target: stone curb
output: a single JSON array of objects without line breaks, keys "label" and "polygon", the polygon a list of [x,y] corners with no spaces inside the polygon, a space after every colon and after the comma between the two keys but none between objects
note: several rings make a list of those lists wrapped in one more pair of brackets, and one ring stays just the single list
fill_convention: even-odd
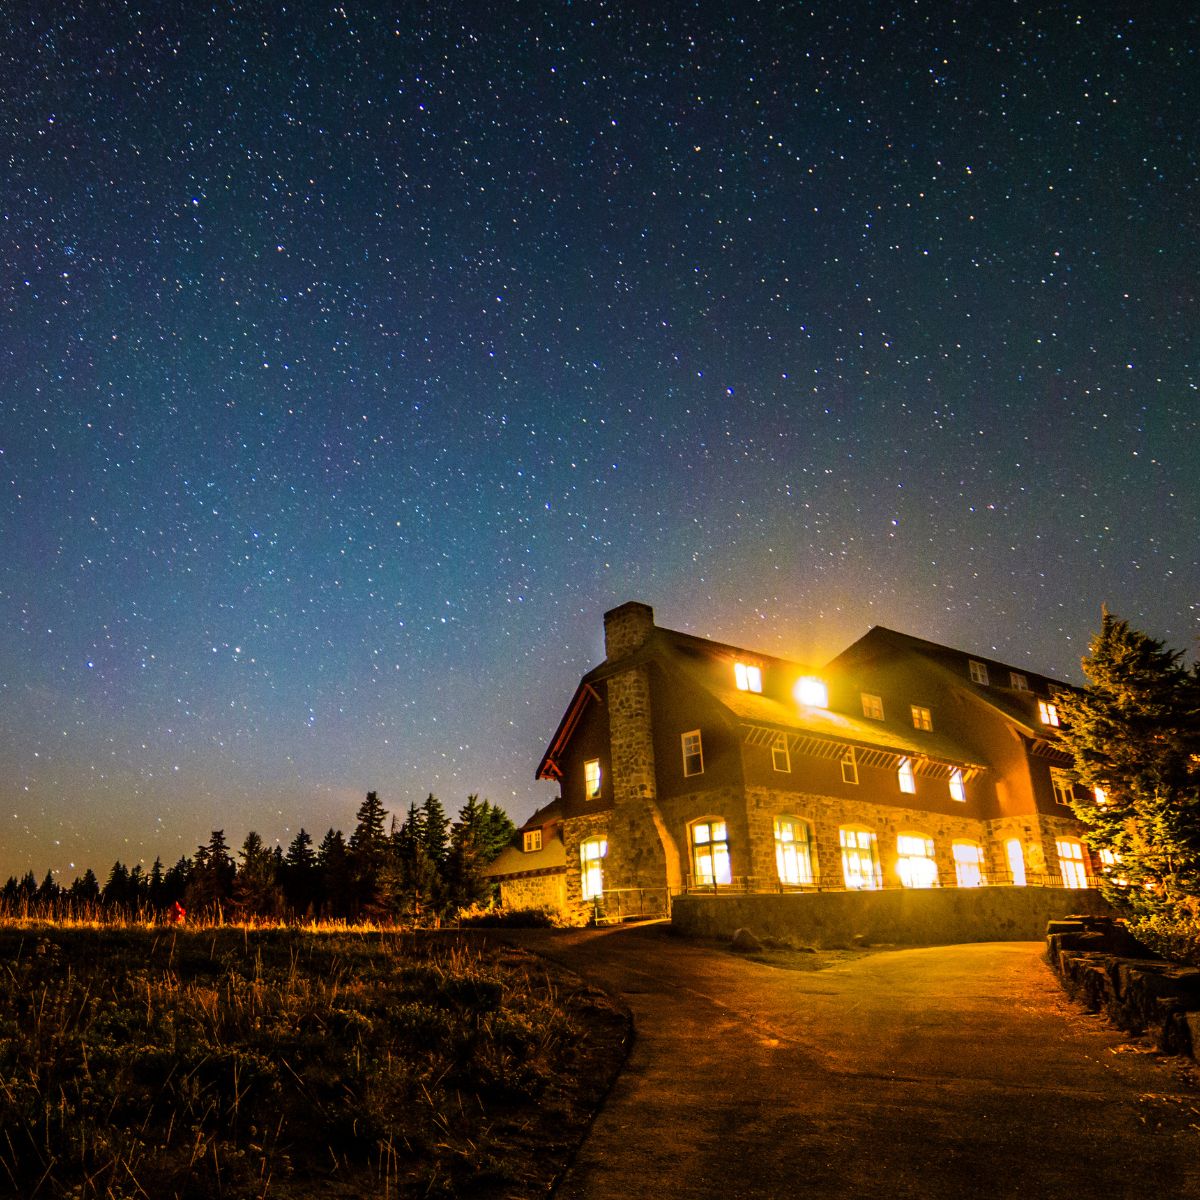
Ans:
[{"label": "stone curb", "polygon": [[1102,1013],[1119,1028],[1133,1035],[1151,1037],[1160,1053],[1196,1055],[1200,1047],[1200,968],[1177,965],[1154,957],[1121,925],[1109,918],[1079,917],[1048,922],[1045,957],[1069,995],[1093,1012]]}]

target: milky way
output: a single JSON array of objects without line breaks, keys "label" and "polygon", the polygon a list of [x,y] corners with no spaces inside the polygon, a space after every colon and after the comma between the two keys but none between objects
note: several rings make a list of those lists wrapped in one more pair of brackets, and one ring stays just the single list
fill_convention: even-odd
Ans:
[{"label": "milky way", "polygon": [[676,5],[653,17],[634,4],[377,6],[55,5],[17,6],[0,57],[0,874],[180,856],[222,826],[235,846],[252,827],[268,841],[344,827],[369,787],[394,811],[434,790],[452,812],[474,791],[522,818],[554,793],[531,774],[579,675],[601,657],[601,612],[629,598],[652,603],[662,624],[813,661],[878,623],[1072,679],[1103,605],[1184,650],[1200,628],[1197,550],[1198,25],[1190,5],[1117,21],[1084,5]]}]

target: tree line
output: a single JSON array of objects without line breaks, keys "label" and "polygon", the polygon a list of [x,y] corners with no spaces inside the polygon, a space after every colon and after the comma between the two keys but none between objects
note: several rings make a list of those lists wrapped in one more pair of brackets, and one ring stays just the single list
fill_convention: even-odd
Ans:
[{"label": "tree line", "polygon": [[249,832],[235,858],[221,830],[214,830],[208,842],[167,869],[157,857],[149,870],[115,861],[103,885],[90,867],[68,886],[59,885],[49,871],[40,883],[31,870],[21,879],[10,877],[0,892],[3,907],[98,905],[109,911],[166,913],[179,904],[189,916],[230,919],[421,920],[444,916],[492,897],[492,885],[482,872],[511,840],[516,828],[503,810],[472,794],[453,822],[432,792],[421,805],[411,804],[401,822],[390,816],[373,790],[359,807],[351,836],[331,827],[318,846],[302,827],[287,847],[267,847],[257,832]]}]

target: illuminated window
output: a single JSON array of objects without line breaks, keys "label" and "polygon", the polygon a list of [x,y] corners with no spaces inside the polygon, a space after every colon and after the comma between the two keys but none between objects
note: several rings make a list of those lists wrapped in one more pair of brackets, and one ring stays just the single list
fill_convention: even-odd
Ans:
[{"label": "illuminated window", "polygon": [[1106,868],[1111,868],[1116,866],[1120,862],[1120,858],[1112,849],[1106,848],[1099,849],[1099,858],[1102,865]]},{"label": "illuminated window", "polygon": [[726,823],[722,820],[707,820],[698,822],[691,826],[693,876],[696,883],[704,886],[727,885],[732,881],[730,861],[728,848]]},{"label": "illuminated window", "polygon": [[1082,889],[1088,886],[1087,875],[1084,859],[1083,845],[1079,840],[1070,838],[1057,839],[1056,844],[1064,887],[1071,889]]},{"label": "illuminated window", "polygon": [[905,757],[900,759],[898,771],[899,786],[902,793],[911,794],[916,793],[916,784],[914,768],[911,759]]},{"label": "illuminated window", "polygon": [[523,832],[523,848],[525,853],[539,851],[542,849],[542,832],[540,829]]},{"label": "illuminated window", "polygon": [[1005,851],[1009,875],[1013,884],[1017,886],[1026,886],[1025,862],[1022,844],[1019,839],[1010,839],[1005,842]]},{"label": "illuminated window", "polygon": [[794,697],[801,704],[811,707],[828,708],[828,700],[827,687],[820,678],[808,676],[798,680],[794,689]]},{"label": "illuminated window", "polygon": [[582,894],[585,901],[593,900],[602,896],[604,886],[603,873],[603,861],[607,852],[607,842],[605,837],[598,836],[585,839],[580,846]]},{"label": "illuminated window", "polygon": [[1010,684],[1013,689],[1020,691],[1028,691],[1029,687],[1026,675],[1015,671],[1010,671]]},{"label": "illuminated window", "polygon": [[925,731],[932,731],[932,722],[931,711],[925,707],[913,705],[911,708],[912,719],[914,728]]},{"label": "illuminated window", "polygon": [[739,690],[762,693],[762,677],[760,667],[739,662],[735,662],[735,679],[736,685]]},{"label": "illuminated window", "polygon": [[1038,702],[1038,712],[1041,723],[1049,726],[1056,727],[1060,726],[1056,706],[1040,699]]},{"label": "illuminated window", "polygon": [[790,772],[791,768],[787,736],[783,734],[779,734],[772,746],[772,762],[776,772]]},{"label": "illuminated window", "polygon": [[962,769],[955,768],[951,770],[949,781],[949,793],[952,799],[964,803],[966,799],[965,784]]},{"label": "illuminated window", "polygon": [[934,844],[932,839],[922,834],[900,834],[897,840],[898,861],[896,870],[904,887],[911,888],[930,888],[938,886],[938,875],[937,866],[934,860]]},{"label": "illuminated window", "polygon": [[983,868],[984,860],[982,847],[976,843],[964,840],[954,842],[952,846],[957,886],[962,887],[982,887],[986,882]]},{"label": "illuminated window", "polygon": [[851,784],[859,784],[859,779],[856,753],[854,747],[849,747],[841,761],[841,770],[843,782]]},{"label": "illuminated window", "polygon": [[681,735],[683,770],[684,776],[695,776],[704,772],[701,736],[699,729]]},{"label": "illuminated window", "polygon": [[883,703],[880,696],[861,692],[861,700],[864,717],[882,721],[884,717]]},{"label": "illuminated window", "polygon": [[585,783],[585,799],[594,800],[600,798],[601,792],[601,774],[600,763],[598,759],[586,760],[584,765]]},{"label": "illuminated window", "polygon": [[1072,781],[1067,771],[1056,768],[1051,768],[1050,773],[1053,790],[1056,802],[1061,805],[1070,805],[1074,794]]},{"label": "illuminated window", "polygon": [[867,829],[844,827],[839,830],[844,880],[847,888],[859,890],[873,890],[882,887],[882,878],[877,855],[875,834]]},{"label": "illuminated window", "polygon": [[988,669],[985,663],[974,660],[969,660],[969,666],[970,678],[975,684],[988,685],[989,681]]},{"label": "illuminated window", "polygon": [[775,817],[774,826],[775,845],[778,876],[781,883],[793,885],[812,885],[814,878],[811,829],[808,823],[791,816]]},{"label": "illuminated window", "polygon": [[1108,803],[1108,799],[1107,794],[1104,788],[1100,786],[1096,786],[1092,789],[1096,805],[1103,807]]}]

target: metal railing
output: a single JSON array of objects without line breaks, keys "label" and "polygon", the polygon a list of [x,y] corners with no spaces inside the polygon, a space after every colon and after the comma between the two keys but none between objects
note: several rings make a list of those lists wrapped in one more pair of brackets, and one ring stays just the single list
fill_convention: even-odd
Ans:
[{"label": "metal railing", "polygon": [[631,920],[669,917],[671,910],[671,890],[665,887],[657,888],[627,888],[607,889],[600,895],[591,900],[593,922],[598,925],[616,924]]},{"label": "metal railing", "polygon": [[[1069,888],[1061,874],[1026,872],[1023,883],[1018,883],[1009,873],[989,874],[980,884],[960,885],[954,881],[939,881],[932,889],[910,888],[899,883],[883,882],[872,888],[852,888],[843,883],[827,883],[821,882],[790,884],[771,877],[734,876],[729,884],[698,880],[691,876],[686,877],[682,890],[684,894],[730,895],[745,894],[805,894],[856,891],[897,891],[951,889],[972,890],[980,887],[1019,886],[1065,890],[1082,890]],[[1100,877],[1088,875],[1086,888],[1098,888],[1101,883]]]}]

